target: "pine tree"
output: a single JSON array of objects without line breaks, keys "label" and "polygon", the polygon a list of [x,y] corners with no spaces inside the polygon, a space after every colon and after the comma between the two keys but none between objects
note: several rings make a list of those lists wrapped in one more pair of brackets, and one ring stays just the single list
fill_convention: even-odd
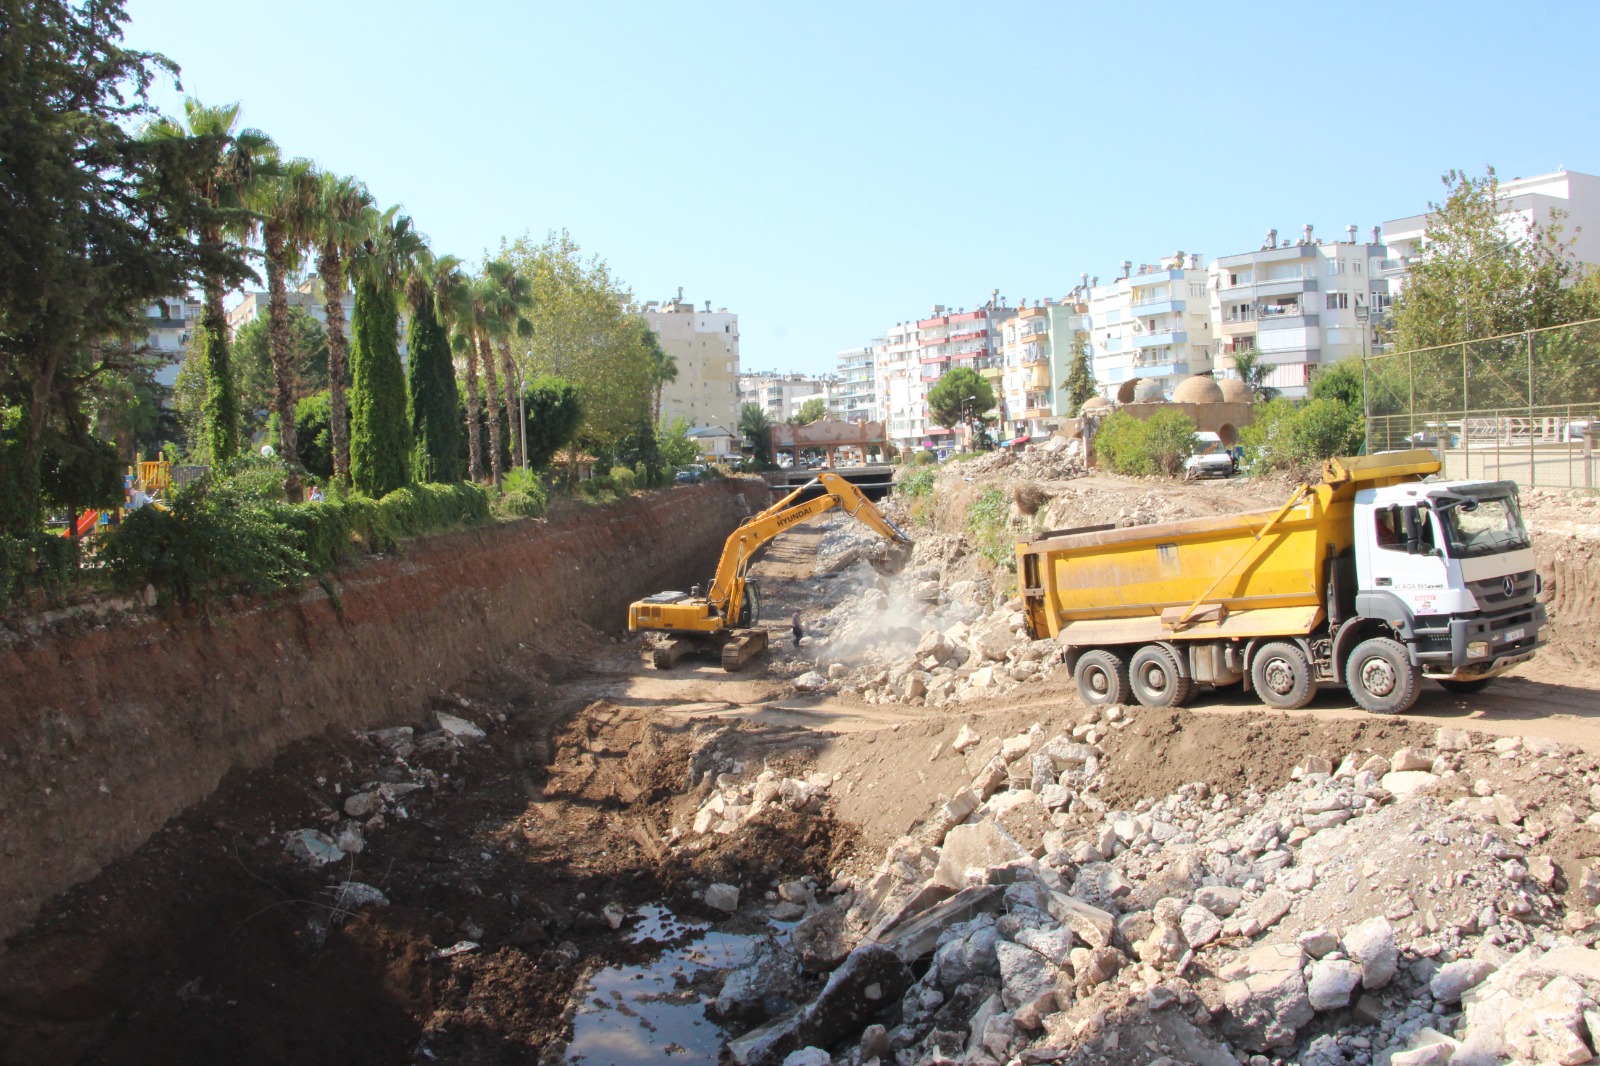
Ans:
[{"label": "pine tree", "polygon": [[398,352],[398,315],[394,290],[367,276],[358,281],[352,318],[351,473],[354,488],[376,499],[409,483],[408,465],[412,450],[405,379]]},{"label": "pine tree", "polygon": [[1097,384],[1089,364],[1089,345],[1087,339],[1079,338],[1074,346],[1073,357],[1064,386],[1069,405],[1069,415],[1075,417],[1084,403],[1097,394]]},{"label": "pine tree", "polygon": [[416,480],[424,482],[458,481],[464,432],[458,414],[459,398],[449,340],[436,315],[431,295],[413,309],[407,333],[409,401],[409,421],[414,441],[412,472]]}]

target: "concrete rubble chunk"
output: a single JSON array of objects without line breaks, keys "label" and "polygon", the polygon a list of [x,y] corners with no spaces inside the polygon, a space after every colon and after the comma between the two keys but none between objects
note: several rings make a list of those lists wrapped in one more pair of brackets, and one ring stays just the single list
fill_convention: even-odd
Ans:
[{"label": "concrete rubble chunk", "polygon": [[1385,987],[1397,973],[1398,952],[1393,929],[1387,918],[1380,916],[1364,921],[1345,931],[1341,942],[1346,954],[1360,965],[1362,972],[1362,985],[1369,992]]},{"label": "concrete rubble chunk", "polygon": [[1318,927],[1301,933],[1297,938],[1297,944],[1310,958],[1319,959],[1339,948],[1339,938],[1324,927]]},{"label": "concrete rubble chunk", "polygon": [[1273,944],[1254,948],[1234,967],[1224,972],[1238,974],[1223,986],[1223,1000],[1227,1013],[1223,1031],[1239,1045],[1253,1051],[1266,1051],[1293,1043],[1297,1030],[1310,1021],[1314,1014],[1301,970],[1302,954],[1295,945]]},{"label": "concrete rubble chunk", "polygon": [[486,736],[485,731],[468,720],[442,712],[435,712],[436,720],[440,730],[450,737],[456,739],[480,739]]},{"label": "concrete rubble chunk", "polygon": [[1468,732],[1459,728],[1447,727],[1441,727],[1435,733],[1435,747],[1442,752],[1463,752],[1471,749],[1471,738]]},{"label": "concrete rubble chunk", "polygon": [[984,819],[973,823],[955,826],[946,836],[934,877],[935,882],[959,891],[973,884],[982,883],[987,869],[1017,859],[1031,859],[1029,852],[992,820]]},{"label": "concrete rubble chunk", "polygon": [[775,1000],[792,999],[800,989],[792,958],[770,941],[757,942],[753,956],[742,966],[729,972],[717,997],[710,1006],[711,1013],[718,1018],[748,1022],[764,1021],[768,1016],[767,1004]]},{"label": "concrete rubble chunk", "polygon": [[1002,907],[1005,888],[998,885],[983,885],[965,889],[888,932],[880,941],[906,963],[911,964],[932,953],[940,937],[948,930],[970,920],[982,913],[997,913]]},{"label": "concrete rubble chunk", "polygon": [[1074,936],[1066,926],[1051,930],[1028,928],[1021,929],[1016,935],[1016,941],[1043,956],[1058,967],[1065,967],[1070,965]]},{"label": "concrete rubble chunk", "polygon": [[850,947],[845,913],[841,905],[833,905],[819,910],[801,920],[790,933],[790,940],[803,968],[808,972],[819,973],[830,971],[839,965],[849,953]]},{"label": "concrete rubble chunk", "polygon": [[814,669],[803,673],[793,679],[791,683],[796,690],[802,692],[817,692],[827,688],[828,678]]},{"label": "concrete rubble chunk", "polygon": [[1342,1010],[1349,1005],[1351,993],[1361,983],[1362,971],[1358,964],[1347,960],[1320,959],[1311,966],[1307,987],[1310,1004],[1315,1011]]},{"label": "concrete rubble chunk", "polygon": [[1051,1012],[1055,1004],[1058,971],[1055,965],[1038,953],[1022,945],[1003,939],[996,942],[996,954],[999,965],[1003,1002],[1008,1010],[1015,1011],[1028,1006],[1042,1014]]},{"label": "concrete rubble chunk", "polygon": [[1259,899],[1251,910],[1251,915],[1262,930],[1268,929],[1275,925],[1289,912],[1291,905],[1290,900],[1282,892],[1268,891]]},{"label": "concrete rubble chunk", "polygon": [[788,1054],[782,1061],[781,1066],[832,1066],[832,1058],[826,1050],[812,1046],[797,1050]]},{"label": "concrete rubble chunk", "polygon": [[704,892],[704,903],[711,908],[729,913],[735,912],[738,908],[740,891],[737,886],[721,883],[712,883]]},{"label": "concrete rubble chunk", "polygon": [[777,1066],[791,1053],[807,1047],[832,1047],[848,1036],[856,1035],[884,1005],[899,999],[911,983],[911,973],[890,950],[874,943],[856,948],[832,974],[813,1002],[727,1043],[728,1055],[742,1066]]},{"label": "concrete rubble chunk", "polygon": [[1523,815],[1519,806],[1513,798],[1502,793],[1497,793],[1493,797],[1495,819],[1500,825],[1508,827],[1519,825],[1523,820]]},{"label": "concrete rubble chunk", "polygon": [[1241,905],[1244,893],[1239,889],[1229,886],[1206,886],[1197,890],[1194,897],[1196,903],[1210,911],[1219,918],[1229,918]]},{"label": "concrete rubble chunk", "polygon": [[1216,940],[1221,933],[1223,923],[1210,910],[1198,905],[1191,905],[1182,912],[1179,922],[1179,926],[1184,940],[1191,949],[1198,949]]},{"label": "concrete rubble chunk", "polygon": [[332,838],[318,831],[310,829],[303,829],[287,833],[285,840],[285,851],[293,857],[309,863],[314,866],[320,866],[343,859],[346,855],[335,843]]},{"label": "concrete rubble chunk", "polygon": [[1453,1003],[1459,1001],[1464,993],[1478,985],[1493,972],[1494,966],[1487,961],[1474,958],[1465,958],[1447,963],[1439,969],[1430,983],[1430,991],[1436,1001],[1443,1003]]},{"label": "concrete rubble chunk", "polygon": [[1390,771],[1396,773],[1417,770],[1429,770],[1437,753],[1427,748],[1400,748],[1390,759]]},{"label": "concrete rubble chunk", "polygon": [[1431,771],[1431,761],[1428,767],[1410,770],[1394,771],[1384,774],[1380,780],[1380,787],[1396,796],[1405,796],[1439,780]]},{"label": "concrete rubble chunk", "polygon": [[1114,929],[1115,921],[1112,915],[1106,911],[1063,893],[1052,892],[1048,912],[1059,922],[1070,929],[1081,940],[1092,949],[1104,948],[1110,944]]},{"label": "concrete rubble chunk", "polygon": [[1014,762],[1028,753],[1032,746],[1033,737],[1027,733],[1005,738],[1002,742],[1001,751],[1001,756],[1008,763]]},{"label": "concrete rubble chunk", "polygon": [[389,901],[382,891],[371,885],[362,882],[344,881],[331,890],[334,908],[351,911],[363,906],[389,906]]}]

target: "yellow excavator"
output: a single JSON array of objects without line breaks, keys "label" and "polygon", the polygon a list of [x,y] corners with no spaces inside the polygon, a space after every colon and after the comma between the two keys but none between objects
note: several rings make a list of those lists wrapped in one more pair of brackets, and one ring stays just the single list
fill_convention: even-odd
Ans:
[{"label": "yellow excavator", "polygon": [[[698,586],[688,592],[665,591],[633,603],[629,610],[629,632],[652,632],[660,634],[652,650],[652,663],[656,669],[669,669],[684,655],[697,651],[719,651],[723,670],[735,672],[768,647],[767,630],[759,626],[760,595],[757,586],[746,577],[757,550],[787,530],[837,507],[887,539],[889,552],[868,561],[881,573],[897,573],[909,559],[912,541],[879,511],[856,486],[835,473],[825,472],[747,520],[727,538],[708,594],[701,595]],[[800,504],[794,501],[814,486],[820,486],[823,494]]]}]

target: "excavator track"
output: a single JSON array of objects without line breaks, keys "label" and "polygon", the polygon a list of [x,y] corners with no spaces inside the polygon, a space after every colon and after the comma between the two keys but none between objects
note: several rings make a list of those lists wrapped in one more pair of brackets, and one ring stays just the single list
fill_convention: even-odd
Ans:
[{"label": "excavator track", "polygon": [[651,651],[652,666],[658,670],[667,670],[672,668],[680,658],[692,650],[693,642],[684,638],[665,638],[657,641]]},{"label": "excavator track", "polygon": [[727,672],[738,672],[752,659],[766,650],[768,646],[768,632],[763,628],[734,630],[722,648],[721,655],[722,668]]}]

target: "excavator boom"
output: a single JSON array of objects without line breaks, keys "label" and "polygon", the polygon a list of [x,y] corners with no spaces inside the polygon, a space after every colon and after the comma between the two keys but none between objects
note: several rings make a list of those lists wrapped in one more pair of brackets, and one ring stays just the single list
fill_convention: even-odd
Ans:
[{"label": "excavator boom", "polygon": [[[726,541],[706,597],[674,592],[659,593],[631,605],[629,615],[629,631],[657,631],[672,634],[672,649],[665,663],[659,646],[655,658],[660,667],[692,648],[696,638],[723,646],[723,667],[734,670],[765,647],[765,631],[746,630],[738,634],[732,631],[754,623],[758,600],[746,574],[757,550],[784,532],[837,507],[884,537],[891,547],[889,559],[873,563],[884,569],[899,569],[913,542],[875,507],[856,486],[833,472],[825,472],[742,523]],[[824,494],[802,503],[794,502],[812,486],[821,486]]]}]

